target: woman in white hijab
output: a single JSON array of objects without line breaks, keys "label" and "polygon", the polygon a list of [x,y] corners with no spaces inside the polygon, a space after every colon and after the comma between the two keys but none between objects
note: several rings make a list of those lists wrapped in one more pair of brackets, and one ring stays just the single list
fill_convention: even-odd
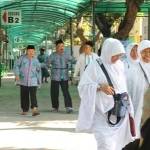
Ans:
[{"label": "woman in white hijab", "polygon": [[140,138],[140,130],[141,120],[143,108],[144,95],[146,91],[150,85],[150,41],[148,40],[144,40],[140,42],[138,46],[138,52],[139,62],[134,65],[130,66],[128,70],[127,71],[127,79],[128,91],[132,101],[134,107],[135,117],[135,123],[137,127],[136,132],[137,134],[137,138]]},{"label": "woman in white hijab", "polygon": [[[95,136],[97,142],[98,150],[120,150],[127,144],[133,140],[130,130],[129,117],[129,111],[133,117],[133,110],[132,105],[129,99],[130,107],[127,111],[125,116],[118,124],[113,126],[108,123],[108,111],[114,107],[114,100],[112,95],[115,93],[120,93],[127,92],[126,81],[124,73],[124,65],[120,60],[120,56],[125,53],[124,48],[119,40],[111,38],[107,38],[104,43],[102,49],[101,57],[95,61],[91,62],[83,74],[78,87],[79,93],[81,100],[77,125],[76,130],[82,132],[93,132]],[[113,87],[109,86],[106,77],[104,73],[101,69],[97,61],[101,62],[105,67],[108,73],[113,84]]]},{"label": "woman in white hijab", "polygon": [[133,83],[129,81],[131,80],[130,78],[132,75],[133,73],[134,75],[137,70],[137,66],[139,63],[139,58],[138,49],[137,51],[138,46],[137,43],[132,43],[128,45],[126,49],[126,59],[123,61],[125,66],[125,73],[127,76],[127,83],[128,91],[130,91],[129,95],[130,95],[132,101],[133,97],[133,94],[131,94]]},{"label": "woman in white hijab", "polygon": [[126,58],[124,62],[125,62],[125,70],[127,67],[127,70],[130,66],[130,65],[134,64],[133,65],[137,63],[138,61],[138,54],[137,50],[138,44],[136,43],[131,43],[127,46],[126,51]]}]

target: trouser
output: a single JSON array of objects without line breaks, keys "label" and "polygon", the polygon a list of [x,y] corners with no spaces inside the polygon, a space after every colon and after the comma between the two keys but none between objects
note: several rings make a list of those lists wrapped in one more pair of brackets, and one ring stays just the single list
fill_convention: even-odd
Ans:
[{"label": "trouser", "polygon": [[46,82],[47,80],[47,79],[50,75],[47,69],[48,68],[41,68],[42,76],[42,82],[44,81],[44,77]]},{"label": "trouser", "polygon": [[25,112],[29,111],[30,102],[31,100],[31,109],[35,107],[38,107],[37,102],[36,94],[37,90],[37,87],[35,86],[27,87],[29,86],[22,86],[21,84],[20,88],[20,92],[21,102],[21,107],[24,113]]},{"label": "trouser", "polygon": [[13,69],[14,65],[14,61],[15,60],[11,59],[9,61],[9,68],[10,70]]},{"label": "trouser", "polygon": [[59,84],[61,87],[64,98],[65,107],[72,107],[72,101],[69,93],[68,86],[68,80],[66,81],[59,81],[51,80],[51,95],[52,107],[58,109],[59,107],[59,98],[58,100],[59,96]]}]

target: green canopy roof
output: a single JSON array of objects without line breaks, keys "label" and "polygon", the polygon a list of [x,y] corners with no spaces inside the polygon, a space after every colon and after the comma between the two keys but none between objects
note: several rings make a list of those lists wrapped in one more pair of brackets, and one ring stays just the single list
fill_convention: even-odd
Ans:
[{"label": "green canopy roof", "polygon": [[[101,0],[97,3],[96,8],[96,12],[105,12],[118,13],[122,13],[120,12],[124,13],[126,11],[125,0]],[[145,0],[145,1],[140,7],[140,12],[146,13],[150,12],[150,0]]]},{"label": "green canopy roof", "polygon": [[[47,35],[53,35],[56,30],[64,25],[64,23],[70,20],[70,18],[74,17],[86,11],[91,12],[91,1],[93,0],[0,0],[0,9],[2,14],[2,10],[21,10],[22,16],[22,24],[18,25],[1,26],[6,29],[7,29],[7,34],[9,38],[9,42],[13,42],[11,43],[14,44],[14,38],[17,37],[21,37],[22,39],[22,43],[25,44],[40,44],[46,36]],[[125,4],[125,0],[94,0],[92,1],[97,1],[96,5],[96,9],[95,9],[97,13],[102,12],[112,12],[110,13],[117,12],[125,12],[126,9]],[[146,0],[144,4],[141,7],[141,12],[148,13],[150,8],[150,0]]]},{"label": "green canopy roof", "polygon": [[91,0],[1,0],[0,3],[0,9],[3,10],[21,10],[22,16],[22,24],[18,25],[5,26],[3,27],[7,28],[7,33],[9,37],[9,41],[13,41],[13,37],[19,36],[23,39],[23,43],[31,43],[36,44],[40,43],[44,39],[46,35],[50,33],[53,34],[56,29],[63,26],[66,21],[69,21],[69,19],[75,16],[79,13],[83,11],[84,11],[85,7],[89,5],[90,1]]}]

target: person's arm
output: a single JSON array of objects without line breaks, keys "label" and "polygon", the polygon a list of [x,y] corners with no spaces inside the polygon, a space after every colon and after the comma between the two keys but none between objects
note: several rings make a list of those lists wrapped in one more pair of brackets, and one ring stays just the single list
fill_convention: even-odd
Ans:
[{"label": "person's arm", "polygon": [[37,74],[38,86],[42,85],[41,84],[41,65],[39,61],[37,59],[37,62],[36,66],[37,64],[36,69]]},{"label": "person's arm", "polygon": [[75,57],[74,57],[70,55],[68,55],[68,60],[71,64],[75,64],[76,62],[76,61]]},{"label": "person's arm", "polygon": [[20,80],[19,76],[20,74],[20,70],[21,64],[23,60],[23,56],[22,56],[18,59],[17,59],[14,65],[13,71],[14,71],[15,76],[15,80],[18,81]]},{"label": "person's arm", "polygon": [[53,57],[54,57],[52,53],[50,56],[46,57],[45,64],[46,62],[47,67],[50,67],[51,63],[52,65]]},{"label": "person's arm", "polygon": [[81,63],[81,61],[80,56],[76,63],[73,76],[74,78],[78,77],[78,75],[80,71]]}]

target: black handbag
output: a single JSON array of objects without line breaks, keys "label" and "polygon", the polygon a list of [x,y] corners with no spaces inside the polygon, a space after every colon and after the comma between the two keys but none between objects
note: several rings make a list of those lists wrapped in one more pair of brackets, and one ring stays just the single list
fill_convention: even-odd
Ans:
[{"label": "black handbag", "polygon": [[[110,110],[108,112],[108,122],[110,125],[114,125],[118,124],[120,120],[124,117],[125,117],[126,112],[129,104],[128,97],[128,95],[125,91],[124,93],[118,94],[114,93],[113,97],[114,99],[114,107]],[[106,70],[103,64],[101,63],[97,60],[97,61],[99,65],[103,71],[106,77],[108,84],[112,87],[114,87]],[[113,115],[113,120],[111,120],[111,118]]]},{"label": "black handbag", "polygon": [[129,104],[128,98],[128,94],[126,92],[119,94],[115,94],[113,95],[114,101],[114,107],[110,110],[112,115],[114,115],[120,117],[125,117],[126,111]]}]

